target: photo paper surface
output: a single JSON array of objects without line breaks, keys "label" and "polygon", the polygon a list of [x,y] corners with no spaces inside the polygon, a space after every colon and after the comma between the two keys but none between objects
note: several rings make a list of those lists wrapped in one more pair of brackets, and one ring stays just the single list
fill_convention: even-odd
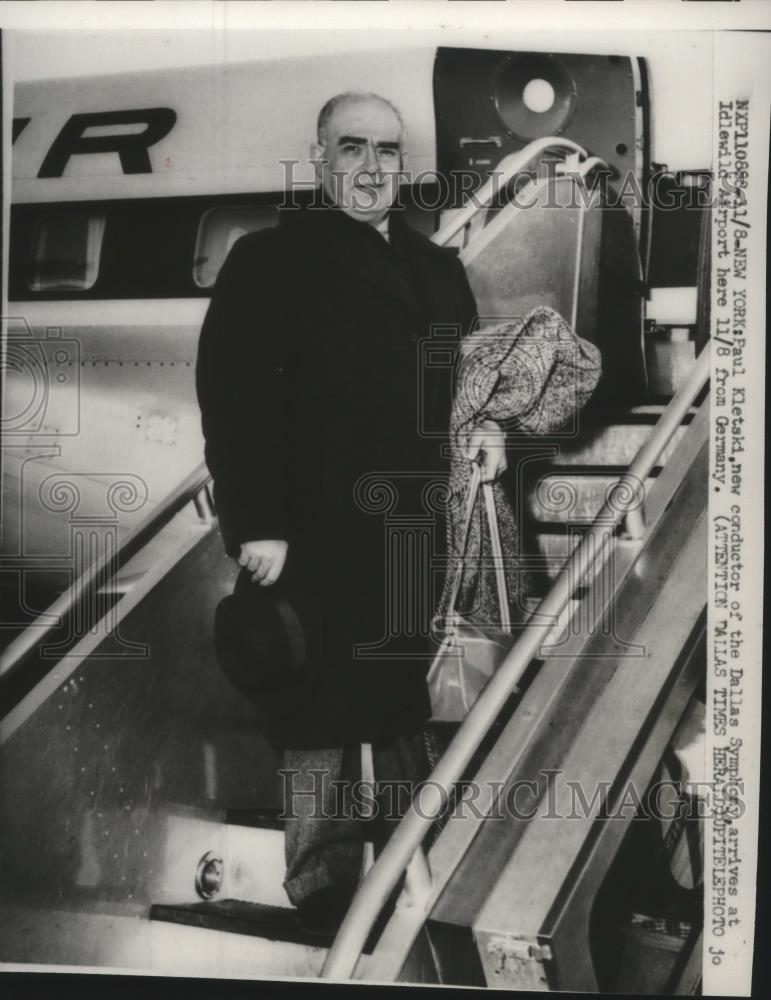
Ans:
[{"label": "photo paper surface", "polygon": [[769,17],[762,4],[437,3],[152,5],[141,17],[127,5],[70,5],[78,22],[48,4],[2,11],[3,302],[0,548],[0,971],[28,972],[147,977],[148,989],[175,980],[332,982],[655,995],[751,995],[754,960],[760,782],[766,229],[771,91]]}]

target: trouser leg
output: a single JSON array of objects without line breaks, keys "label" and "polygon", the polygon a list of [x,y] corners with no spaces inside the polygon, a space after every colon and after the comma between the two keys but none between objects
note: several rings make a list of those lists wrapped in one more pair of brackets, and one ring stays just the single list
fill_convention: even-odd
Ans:
[{"label": "trouser leg", "polygon": [[[364,839],[361,820],[350,802],[350,785],[361,778],[360,746],[337,749],[311,750],[287,750],[284,755],[285,789],[285,856],[287,871],[284,883],[289,899],[295,906],[317,889],[331,885],[353,893],[359,881],[363,859]],[[388,744],[373,747],[374,774],[377,788],[377,823],[367,825],[373,834],[376,855],[380,851],[409,804],[415,788],[427,777],[428,769],[422,733],[399,738]]]},{"label": "trouser leg", "polygon": [[427,778],[430,771],[424,745],[423,734],[419,732],[415,735],[398,737],[390,744],[373,747],[373,758],[378,796],[378,836],[375,842],[375,850],[378,854],[393,830],[409,807],[416,789]]},{"label": "trouser leg", "polygon": [[363,840],[360,823],[353,815],[345,793],[345,784],[358,780],[360,768],[359,747],[316,750],[287,750],[284,755],[285,827],[285,857],[287,868],[284,886],[290,901],[296,906],[310,894],[326,886],[333,886],[353,893],[360,877],[363,855]]}]

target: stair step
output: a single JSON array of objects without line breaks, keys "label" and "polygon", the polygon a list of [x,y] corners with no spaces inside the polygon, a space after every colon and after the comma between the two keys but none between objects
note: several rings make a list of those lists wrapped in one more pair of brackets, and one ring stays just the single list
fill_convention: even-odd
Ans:
[{"label": "stair step", "polygon": [[42,908],[0,906],[0,962],[65,966],[81,972],[82,967],[118,969],[126,973],[219,978],[263,979],[271,977],[318,977],[328,949],[225,932],[214,932],[198,927],[149,919],[147,905],[110,902],[89,912],[51,908],[50,904]]},{"label": "stair step", "polygon": [[236,977],[246,979],[296,978],[301,977],[318,978],[329,949],[316,942],[312,945],[265,937],[258,933],[241,933],[228,929],[216,929],[202,925],[200,918],[195,918],[197,922],[188,922],[181,912],[176,919],[167,919],[171,914],[159,910],[148,920],[142,921],[149,931],[151,958],[147,966],[164,974],[191,976],[203,976],[213,979]]},{"label": "stair step", "polygon": [[695,343],[690,340],[679,341],[648,336],[645,341],[646,366],[648,371],[649,391],[653,397],[671,397],[687,379],[691,372],[695,363],[696,349]]},{"label": "stair step", "polygon": [[[552,460],[552,464],[561,466],[628,467],[652,432],[655,423],[664,408],[651,406],[645,409],[638,407],[639,413],[630,413],[626,421],[604,426],[589,426],[580,428],[579,432],[574,438],[553,439],[559,450]],[[684,426],[677,430],[672,440],[664,451],[659,464],[665,464],[685,431]]]},{"label": "stair step", "polygon": [[[283,831],[285,824],[283,817],[283,809],[279,807],[261,807],[253,809],[228,809],[224,815],[225,821],[228,826],[262,830]],[[372,822],[368,817],[362,816],[359,821],[363,824],[366,832],[368,823]]]},{"label": "stair step", "polygon": [[[290,905],[283,884],[286,869],[284,847],[284,823],[277,818],[279,811],[272,817],[269,812],[237,810],[226,814],[229,820],[225,827],[222,859],[224,863],[222,888],[216,897],[232,897],[247,903],[262,904],[281,907]],[[362,831],[363,839],[366,845],[372,841],[365,824]]]},{"label": "stair step", "polygon": [[225,821],[227,825],[269,830],[284,830],[284,820],[280,818],[282,814],[282,809],[278,807],[264,807],[252,809],[230,809],[225,811]]},{"label": "stair step", "polygon": [[[577,474],[570,470],[543,475],[528,499],[529,513],[535,521],[547,524],[575,523],[590,525],[608,498],[621,473],[609,474],[602,472],[584,472]],[[648,478],[645,485],[646,494],[654,481]]]},{"label": "stair step", "polygon": [[[214,901],[177,904],[154,904],[150,911],[150,919],[215,931],[257,937],[270,941],[299,945],[310,948],[329,949],[337,932],[321,933],[308,932],[300,923],[296,909],[250,902],[234,899],[223,899]],[[373,929],[364,947],[364,954],[371,954],[385,920],[381,918]]]},{"label": "stair step", "polygon": [[543,532],[537,535],[537,543],[538,551],[536,555],[540,558],[542,564],[540,568],[550,580],[556,579],[566,561],[581,539],[580,533],[573,532],[569,534],[562,532],[551,533]]},{"label": "stair step", "polygon": [[[650,402],[648,403],[635,405],[629,409],[627,416],[631,419],[636,422],[640,420],[650,423],[655,423],[663,413],[667,406],[667,402]],[[693,405],[688,408],[682,422],[684,426],[690,424],[693,418],[698,411],[698,407]]]},{"label": "stair step", "polygon": [[222,886],[218,894],[270,905],[287,906],[288,900],[283,885],[285,870],[283,825],[245,825],[225,821],[228,814],[215,810],[187,809],[177,804],[166,808],[157,832],[163,846],[152,884],[152,897],[160,904],[175,904],[195,897],[195,878],[199,863],[205,855],[212,854],[223,861]]},{"label": "stair step", "polygon": [[[582,532],[573,532],[569,534],[564,532],[542,532],[537,537],[538,551],[534,557],[541,560],[537,568],[550,581],[555,580],[562,570],[568,558],[583,538]],[[577,588],[574,596],[580,597],[586,586],[591,580],[593,576],[592,572],[584,579],[581,587]]]},{"label": "stair step", "polygon": [[[284,826],[279,807],[239,809],[210,813],[176,806],[169,810],[162,827],[164,847],[160,868],[154,878],[153,895],[158,904],[176,905],[195,896],[195,876],[200,861],[209,852],[222,861],[222,884],[214,899],[233,898],[246,903],[288,908],[289,901],[282,883],[285,875]],[[365,843],[372,840],[365,825],[362,831]]]},{"label": "stair step", "polygon": [[276,829],[269,829],[228,824],[225,829],[224,862],[222,889],[217,896],[234,897],[246,903],[285,907],[290,904],[283,885],[286,867],[285,863],[283,827]]},{"label": "stair step", "polygon": [[150,919],[192,926],[210,930],[249,935],[273,941],[280,941],[314,947],[330,947],[333,935],[325,936],[310,934],[300,926],[296,909],[231,899],[173,905],[165,904],[154,904],[150,911]]}]

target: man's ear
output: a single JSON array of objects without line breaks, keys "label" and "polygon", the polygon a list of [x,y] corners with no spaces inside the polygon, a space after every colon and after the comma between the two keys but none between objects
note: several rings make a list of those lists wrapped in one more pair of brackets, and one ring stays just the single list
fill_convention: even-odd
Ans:
[{"label": "man's ear", "polygon": [[315,177],[317,183],[322,183],[322,174],[324,162],[326,158],[324,146],[316,141],[311,143],[309,149],[309,159],[314,168]]}]

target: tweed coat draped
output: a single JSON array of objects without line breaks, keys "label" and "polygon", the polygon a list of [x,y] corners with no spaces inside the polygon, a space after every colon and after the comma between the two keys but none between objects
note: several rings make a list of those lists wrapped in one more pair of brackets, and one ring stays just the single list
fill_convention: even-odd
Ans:
[{"label": "tweed coat draped", "polygon": [[[287,563],[275,588],[301,605],[315,676],[286,699],[261,705],[270,734],[278,745],[311,748],[384,741],[419,730],[428,715],[426,640],[393,614],[393,602],[404,597],[403,587],[389,577],[394,561],[388,550],[385,517],[425,517],[425,489],[431,479],[447,478],[447,462],[439,455],[449,427],[451,368],[425,373],[421,351],[434,326],[466,333],[475,319],[475,304],[463,268],[454,251],[439,248],[405,224],[399,211],[390,214],[390,244],[373,228],[329,207],[285,212],[278,228],[247,235],[235,244],[218,277],[200,337],[196,379],[209,469],[213,475],[215,503],[227,554],[237,556],[242,542],[280,538],[289,541]],[[423,598],[435,607],[439,587]]]},{"label": "tweed coat draped", "polygon": [[[501,624],[495,579],[495,562],[490,550],[489,534],[481,499],[478,495],[470,525],[465,554],[463,550],[463,524],[470,478],[470,466],[463,449],[468,431],[486,417],[496,421],[515,438],[517,434],[535,437],[570,428],[598,385],[602,372],[600,349],[577,335],[564,318],[552,308],[539,306],[522,318],[484,327],[466,338],[461,346],[450,423],[451,465],[447,525],[450,568],[440,603],[438,622],[448,614],[452,579],[461,557],[464,563],[457,605],[466,620],[482,626]],[[501,483],[493,484],[493,493],[501,543],[508,600],[513,624],[522,621],[527,611],[523,600],[529,595],[530,583],[522,562],[521,511],[515,511]]]}]

